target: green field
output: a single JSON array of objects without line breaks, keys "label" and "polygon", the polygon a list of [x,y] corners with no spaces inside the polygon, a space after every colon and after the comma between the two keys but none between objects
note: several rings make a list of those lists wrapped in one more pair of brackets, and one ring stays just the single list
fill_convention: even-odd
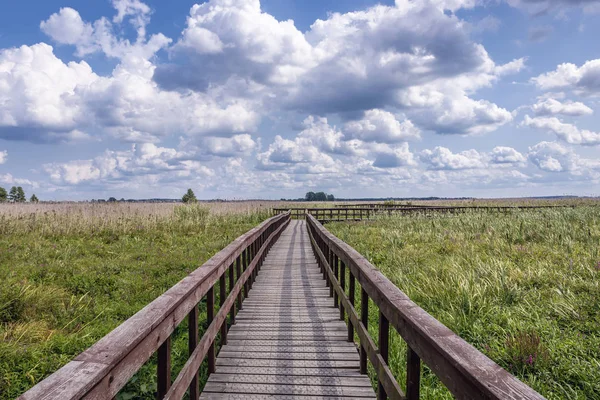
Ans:
[{"label": "green field", "polygon": [[[453,215],[383,217],[374,221],[326,224],[328,229],[362,253],[419,305],[481,351],[550,399],[600,399],[600,208],[583,205],[574,209],[468,213]],[[283,205],[259,201],[254,203],[218,203],[201,206],[179,206],[171,204],[39,205],[3,205],[0,209],[0,399],[13,399],[57,369],[116,327],[236,238],[268,217],[267,207]],[[156,383],[155,363],[152,358],[119,394],[118,399],[154,398]],[[187,359],[187,326],[185,320],[175,332],[173,344],[173,378]],[[397,334],[391,335],[390,365],[402,386],[405,379],[405,346]],[[424,399],[452,398],[430,370],[423,370],[422,393]],[[377,338],[377,309],[372,306],[369,328],[373,338]],[[205,304],[200,303],[200,320],[204,322]],[[201,378],[206,378],[206,367],[201,367]]]},{"label": "green field", "polygon": [[[264,220],[269,215],[265,212],[209,213],[208,208],[169,205],[132,207],[116,205],[74,206],[68,208],[48,206],[46,211],[13,212],[7,204],[0,215],[0,399],[12,399],[62,366],[164,292],[237,237]],[[129,393],[136,393],[135,398],[154,398],[156,376],[151,361],[122,392],[120,399],[134,398]],[[173,346],[174,373],[182,366],[187,354],[186,322],[179,327]],[[200,310],[205,312],[205,304]]]},{"label": "green field", "polygon": [[[333,233],[359,251],[415,302],[471,344],[549,399],[600,399],[600,207],[580,207],[551,210],[519,211],[507,213],[468,213],[456,215],[416,216],[382,218],[374,222],[334,223],[325,225]],[[396,333],[392,340],[390,363],[399,382],[405,382],[405,347]],[[427,369],[422,380],[422,398],[433,399],[452,397]],[[377,315],[375,307],[370,307],[370,328],[373,337],[377,339]]]}]

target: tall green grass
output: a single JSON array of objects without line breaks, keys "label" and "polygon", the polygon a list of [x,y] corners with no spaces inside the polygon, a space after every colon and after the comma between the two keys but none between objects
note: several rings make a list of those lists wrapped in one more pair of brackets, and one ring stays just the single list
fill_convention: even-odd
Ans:
[{"label": "tall green grass", "polygon": [[[0,399],[13,399],[62,366],[172,286],[237,237],[268,217],[266,211],[220,214],[215,215],[202,206],[179,206],[160,214],[129,212],[126,204],[110,206],[87,206],[68,212],[47,211],[15,215],[0,212]],[[150,361],[121,393],[120,398],[154,398],[156,373]],[[182,366],[187,352],[186,327],[185,322],[177,331],[173,346],[174,373]],[[201,312],[205,314],[205,305],[201,304]]]},{"label": "tall green grass", "polygon": [[[600,207],[580,207],[575,209],[520,211],[505,213],[468,213],[456,215],[402,216],[383,217],[373,222],[335,223],[325,226],[333,233],[358,250],[416,303],[486,355],[549,399],[600,399]],[[389,361],[400,383],[405,381],[405,345],[395,332]],[[450,394],[429,370],[425,368],[422,385],[423,399],[451,398]],[[374,306],[370,308],[370,328],[373,338],[377,338],[377,314]]]}]

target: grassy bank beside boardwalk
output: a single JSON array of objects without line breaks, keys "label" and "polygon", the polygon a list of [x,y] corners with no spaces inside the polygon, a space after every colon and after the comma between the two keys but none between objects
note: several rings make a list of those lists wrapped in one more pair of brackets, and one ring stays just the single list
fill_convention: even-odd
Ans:
[{"label": "grassy bank beside boardwalk", "polygon": [[[355,248],[421,307],[492,359],[549,399],[600,399],[600,207],[579,207],[550,210],[520,211],[505,213],[483,212],[448,215],[384,217],[372,222],[340,223],[326,224],[327,229]],[[396,333],[392,338],[391,365],[400,383],[405,381],[405,346]],[[452,398],[435,377],[425,369],[422,385],[423,399]],[[375,307],[371,307],[369,328],[373,337],[377,337],[377,316]]]},{"label": "grassy bank beside boardwalk", "polygon": [[[4,205],[0,211],[0,399],[13,399],[66,363],[157,297],[233,240],[268,217],[267,212],[247,209],[212,212],[204,206],[144,205],[115,204],[89,205],[35,205],[31,207]],[[155,368],[150,361],[123,391],[119,398],[153,398],[156,385]],[[178,330],[173,346],[174,374],[187,358],[187,329],[185,321]],[[205,305],[201,305],[201,312],[205,313]]]}]

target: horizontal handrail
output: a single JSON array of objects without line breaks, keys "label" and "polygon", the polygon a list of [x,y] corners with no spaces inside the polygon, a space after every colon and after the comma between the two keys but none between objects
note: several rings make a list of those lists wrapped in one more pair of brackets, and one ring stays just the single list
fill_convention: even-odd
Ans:
[{"label": "horizontal handrail", "polygon": [[[203,297],[207,294],[208,314],[211,324],[215,321],[224,322],[220,314],[218,320],[213,318],[213,287],[220,279],[222,291],[226,270],[230,272],[230,292],[232,288],[234,263],[237,268],[237,284],[233,290],[241,305],[240,289],[243,285],[247,296],[248,277],[256,277],[256,265],[261,263],[273,239],[290,220],[290,212],[272,217],[239,237],[171,288],[60,369],[19,397],[23,400],[37,399],[64,400],[88,398],[101,399],[111,399],[158,349],[158,397],[162,398],[170,388],[170,336],[187,315],[197,324],[197,306]],[[214,359],[214,337],[205,344],[212,350]],[[190,350],[195,351],[197,343],[191,344],[195,341],[190,337]],[[243,262],[245,269],[244,276],[240,271]],[[231,308],[232,300],[226,306]]]},{"label": "horizontal handrail", "polygon": [[[375,367],[380,384],[380,391],[392,398],[403,398],[404,394],[399,390],[396,381],[391,382],[387,364],[388,325],[392,326],[408,345],[407,376],[407,399],[418,399],[419,393],[420,359],[432,370],[457,399],[544,399],[541,395],[509,373],[430,315],[416,304],[353,248],[329,232],[311,215],[307,213],[306,217],[310,235],[314,240],[315,251],[328,279],[328,283],[336,292],[334,299],[336,306],[339,298],[340,312],[344,311],[349,317],[349,331],[355,327],[360,338],[361,354],[361,371],[366,372],[364,366],[368,357]],[[366,329],[369,297],[380,311],[379,349],[375,346]],[[354,306],[354,279],[361,285],[361,320],[359,321]],[[342,271],[348,268],[350,278],[350,298],[345,295],[345,272],[340,273],[338,282],[338,268]]]}]

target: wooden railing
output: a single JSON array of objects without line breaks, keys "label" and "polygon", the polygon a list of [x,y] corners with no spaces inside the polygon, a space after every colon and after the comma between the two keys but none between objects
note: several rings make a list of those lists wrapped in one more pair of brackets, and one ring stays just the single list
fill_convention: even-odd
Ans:
[{"label": "wooden railing", "polygon": [[[360,369],[362,373],[367,373],[367,360],[371,362],[378,378],[378,399],[405,399],[414,400],[419,398],[420,389],[421,361],[425,363],[457,399],[544,399],[541,395],[520,381],[454,333],[418,306],[354,249],[330,233],[312,215],[307,214],[306,219],[312,245],[336,307],[339,307],[341,320],[348,316],[348,341],[354,341],[355,330],[360,342]],[[406,394],[402,391],[388,364],[390,326],[394,328],[407,344]],[[369,298],[379,310],[379,335],[377,343],[370,337],[368,329]],[[360,286],[360,317],[354,307],[357,281]],[[346,269],[349,280],[346,289]]]},{"label": "wooden railing", "polygon": [[370,219],[377,215],[408,214],[412,215],[417,214],[447,213],[454,214],[469,212],[507,212],[517,210],[544,209],[553,208],[576,207],[574,206],[478,206],[385,206],[381,205],[375,206],[371,205],[368,207],[344,207],[324,208],[273,208],[272,210],[274,215],[290,212],[293,219],[304,219],[307,213],[313,216],[320,222],[341,221],[358,221],[366,219]]},{"label": "wooden railing", "polygon": [[277,215],[286,212],[291,212],[292,218],[297,219],[304,219],[306,213],[312,215],[320,221],[338,221],[370,219],[375,213],[373,209],[369,208],[347,208],[345,209],[339,208],[273,208],[273,214]]},{"label": "wooden railing", "polygon": [[451,205],[403,204],[368,203],[356,203],[354,204],[337,204],[333,207],[340,208],[368,208],[382,210],[393,210],[397,209],[402,210],[410,210],[417,211],[418,209],[441,210],[452,210],[456,211],[461,210],[492,211],[501,211],[520,210],[535,209],[558,208],[574,208],[574,205],[500,205],[485,205],[459,206]]},{"label": "wooden railing", "polygon": [[[241,307],[242,299],[246,296],[269,249],[290,221],[289,212],[271,218],[238,238],[185,278],[66,365],[19,397],[23,400],[38,399],[52,400],[87,399],[112,399],[119,391],[153,354],[157,352],[157,399],[181,399],[189,389],[190,398],[198,399],[199,394],[198,369],[207,356],[209,374],[215,371],[215,339],[220,332],[221,344],[227,343],[227,314],[234,323],[237,308]],[[189,347],[190,357],[175,380],[171,385],[171,335],[175,329],[186,317],[188,318]],[[198,305],[205,296],[207,305],[207,328],[202,338],[198,341],[199,313]],[[215,316],[214,285],[219,282],[219,294],[220,306]],[[229,291],[227,296],[226,283],[228,279]]]}]

